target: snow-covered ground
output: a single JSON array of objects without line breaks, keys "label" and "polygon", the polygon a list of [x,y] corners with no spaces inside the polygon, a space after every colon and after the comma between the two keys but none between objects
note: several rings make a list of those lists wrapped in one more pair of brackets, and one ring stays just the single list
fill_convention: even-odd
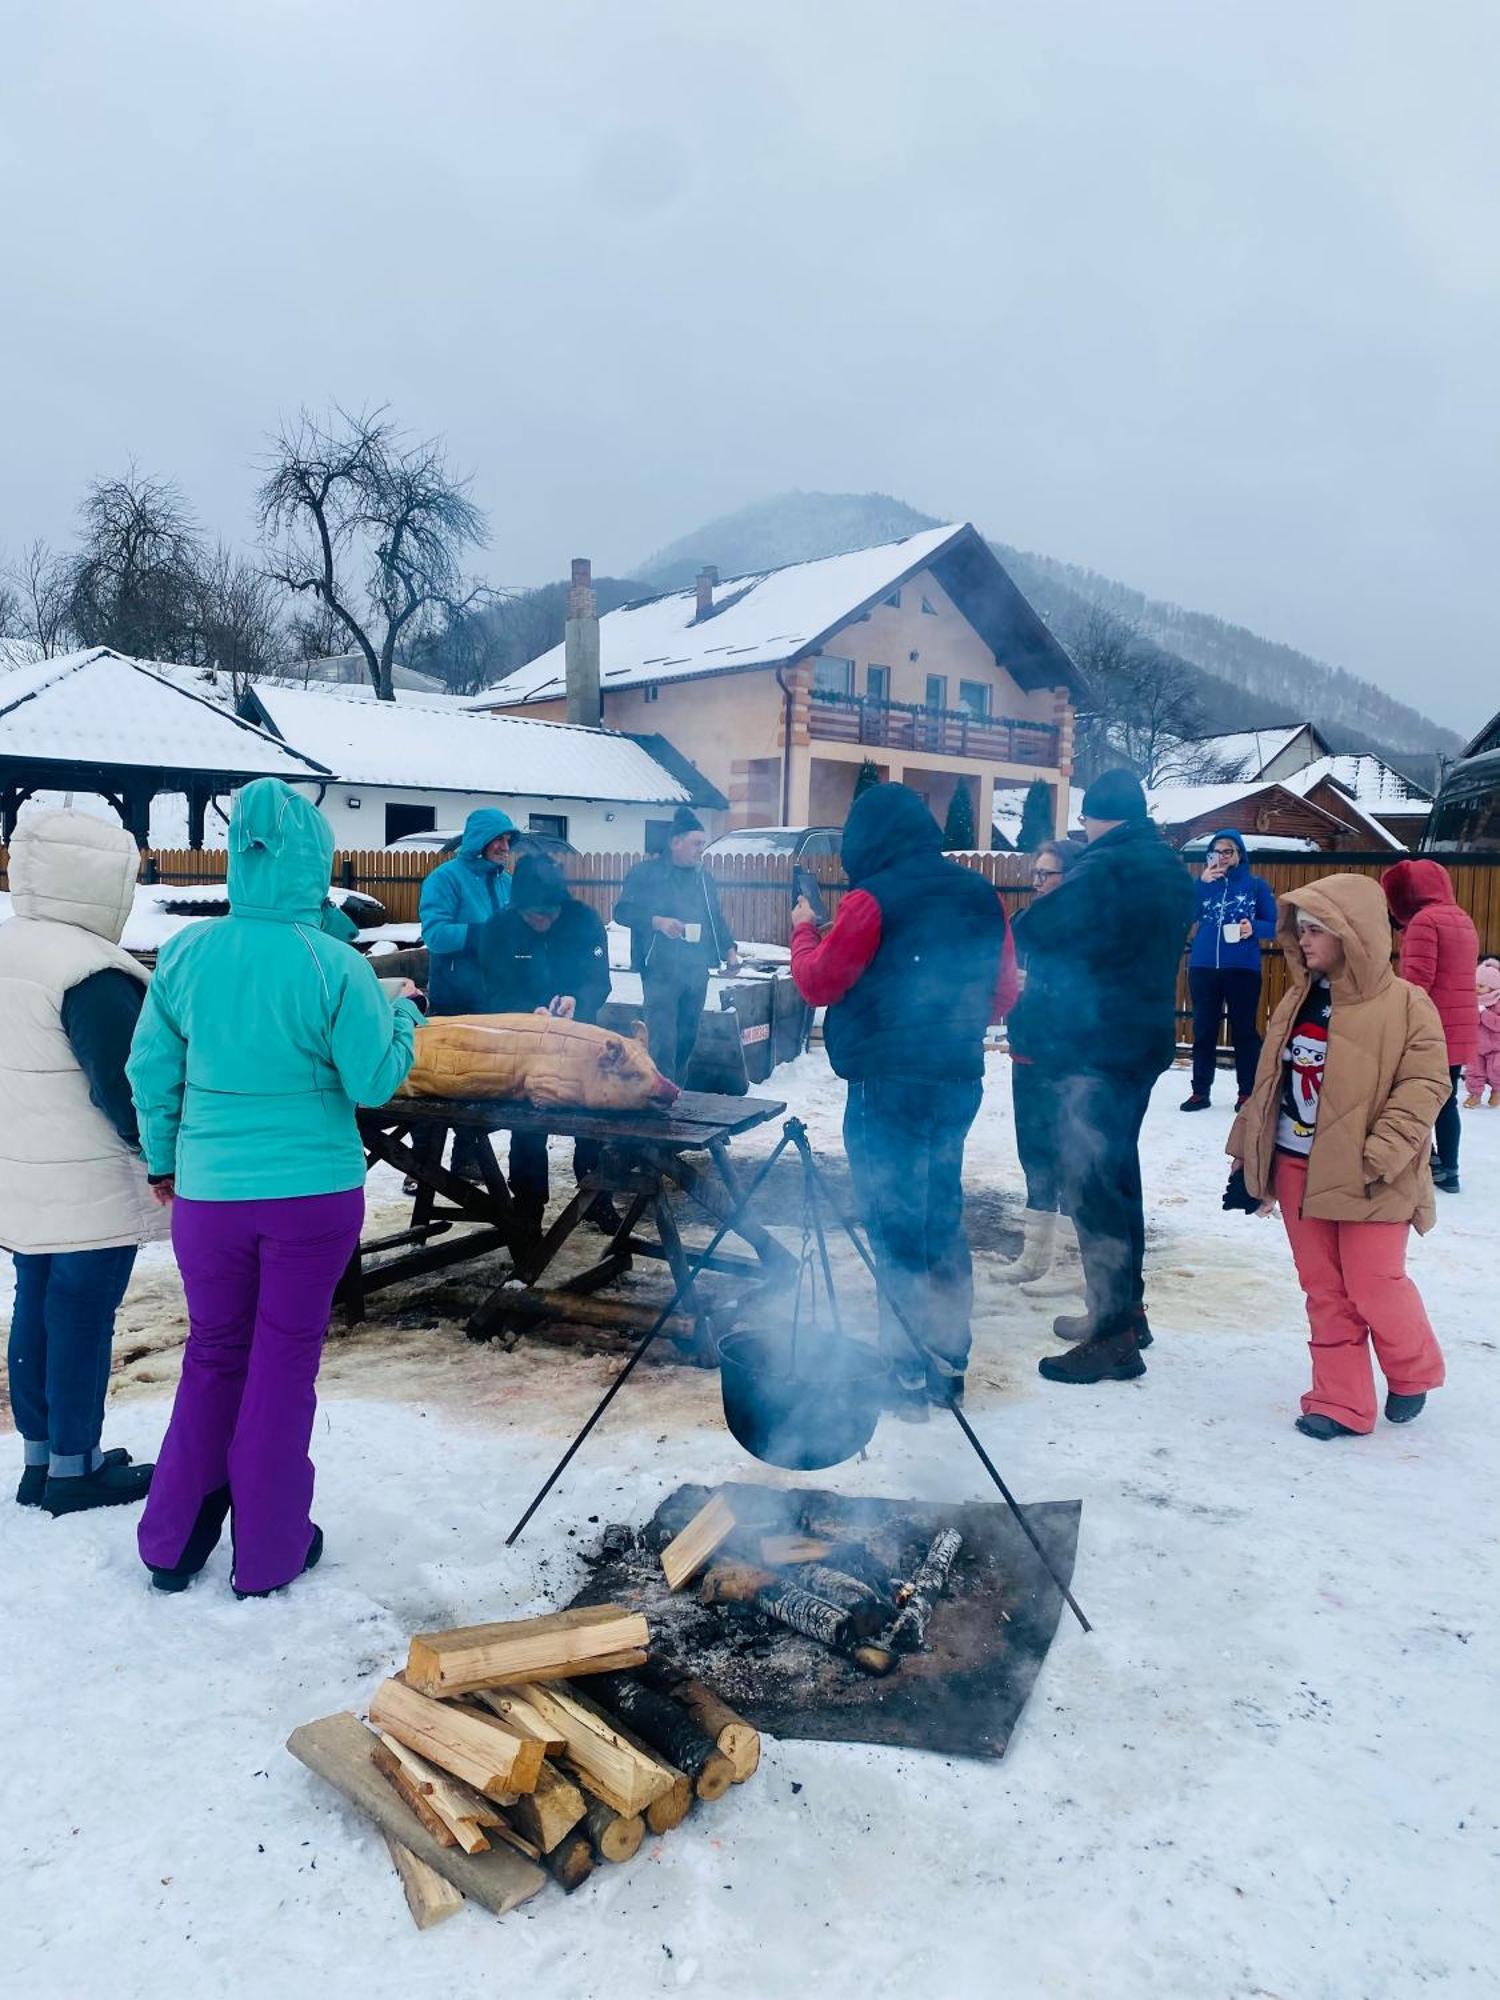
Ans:
[{"label": "snow-covered ground", "polygon": [[[604,2000],[682,1990],[712,1996],[1182,1996],[1349,2000],[1500,1991],[1497,1453],[1500,1383],[1492,1230],[1500,1168],[1500,1115],[1466,1114],[1465,1189],[1412,1260],[1448,1353],[1450,1381],[1415,1426],[1324,1447],[1291,1429],[1306,1371],[1302,1313],[1279,1226],[1219,1211],[1228,1107],[1180,1118],[1181,1074],[1163,1079],[1148,1126],[1153,1347],[1143,1382],[1069,1391],[1038,1380],[1051,1309],[1014,1300],[996,1276],[1021,1197],[1001,1058],[970,1153],[980,1298],[969,1406],[977,1428],[1023,1499],[1084,1499],[1076,1590],[1097,1628],[1087,1637],[1066,1616],[1008,1755],[999,1765],[828,1744],[768,1743],[759,1778],[565,1901],[550,1888],[501,1924],[472,1908],[424,1937],[413,1932],[378,1835],[281,1748],[293,1725],[365,1697],[417,1627],[544,1608],[567,1596],[591,1517],[641,1519],[681,1480],[763,1476],[725,1434],[711,1376],[667,1366],[642,1369],[515,1552],[503,1534],[615,1364],[533,1343],[506,1353],[468,1346],[440,1298],[330,1341],[316,1443],[326,1562],[281,1599],[241,1606],[229,1595],[224,1555],[179,1599],[148,1590],[124,1512],[62,1522],[0,1507],[0,1709],[10,1722],[0,1774],[0,1958],[6,1991],[106,2000],[173,1992],[233,2000],[306,1993],[361,2000],[438,1991]],[[149,1452],[164,1425],[182,1312],[169,1260],[148,1252],[125,1308],[109,1439]],[[986,1489],[952,1426],[883,1424],[865,1461],[823,1476],[844,1491],[976,1496]],[[839,1091],[816,1054],[777,1076],[824,1150],[835,1151]],[[4,1435],[0,1471],[10,1479],[20,1454]]]}]

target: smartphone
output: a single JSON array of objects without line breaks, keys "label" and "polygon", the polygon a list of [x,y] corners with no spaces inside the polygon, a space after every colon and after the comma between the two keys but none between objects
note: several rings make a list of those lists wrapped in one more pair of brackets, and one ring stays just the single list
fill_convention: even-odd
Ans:
[{"label": "smartphone", "polygon": [[821,925],[827,921],[827,910],[817,878],[805,867],[797,865],[793,873],[793,901],[805,897],[813,910],[816,922]]}]

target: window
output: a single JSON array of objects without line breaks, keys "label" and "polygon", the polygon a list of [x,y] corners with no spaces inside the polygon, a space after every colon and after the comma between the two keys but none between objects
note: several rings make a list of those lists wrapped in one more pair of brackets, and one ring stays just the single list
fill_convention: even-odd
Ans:
[{"label": "window", "polygon": [[653,703],[658,700],[659,692],[657,684],[651,683],[645,686],[642,691],[643,703]]},{"label": "window", "polygon": [[920,607],[922,614],[936,617],[938,614],[936,608],[925,595],[921,597]]},{"label": "window", "polygon": [[943,675],[930,674],[925,677],[925,706],[931,710],[944,710],[947,706],[947,677]]},{"label": "window", "polygon": [[901,592],[898,588],[883,599],[882,604],[887,607],[900,610],[901,604]]},{"label": "window", "polygon": [[810,833],[806,837],[798,855],[798,860],[815,860],[837,855],[841,845],[841,834],[836,831]]},{"label": "window", "polygon": [[987,683],[963,680],[959,683],[958,706],[974,720],[986,720],[990,713],[990,688]]},{"label": "window", "polygon": [[668,819],[655,819],[647,818],[644,823],[644,847],[647,855],[656,855],[666,852],[672,834],[672,821]]},{"label": "window", "polygon": [[815,663],[814,687],[817,692],[835,696],[851,696],[853,692],[854,664],[851,660],[822,655]]},{"label": "window", "polygon": [[540,813],[530,813],[528,820],[529,832],[550,836],[566,842],[568,836],[568,816]]},{"label": "window", "polygon": [[869,699],[884,702],[890,699],[890,670],[888,666],[871,664],[867,669],[867,679],[866,692]]},{"label": "window", "polygon": [[385,808],[385,845],[389,846],[396,841],[412,834],[435,831],[436,825],[436,811],[433,807],[389,802]]}]

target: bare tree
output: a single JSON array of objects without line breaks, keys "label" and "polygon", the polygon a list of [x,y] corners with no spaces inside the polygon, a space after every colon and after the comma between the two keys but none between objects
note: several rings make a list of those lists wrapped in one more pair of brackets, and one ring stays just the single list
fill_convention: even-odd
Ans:
[{"label": "bare tree", "polygon": [[61,653],[73,640],[69,619],[70,580],[69,563],[42,539],[35,539],[23,550],[19,561],[8,574],[20,604],[14,620],[17,632],[38,644],[45,658]]},{"label": "bare tree", "polygon": [[296,595],[313,599],[332,613],[363,658],[378,698],[392,700],[397,645],[411,646],[441,613],[460,614],[483,602],[486,592],[461,574],[462,552],[485,541],[485,518],[467,494],[468,482],[452,475],[441,440],[408,442],[382,409],[355,417],[337,409],[324,421],[305,412],[278,436],[259,498],[266,575]]},{"label": "bare tree", "polygon": [[200,576],[193,660],[226,677],[237,700],[251,683],[275,670],[287,653],[287,641],[277,618],[274,586],[259,569],[221,544],[205,562]]},{"label": "bare tree", "polygon": [[22,600],[18,590],[0,574],[0,637],[15,638],[24,637]]},{"label": "bare tree", "polygon": [[1079,764],[1087,773],[1115,760],[1128,764],[1148,787],[1170,777],[1186,782],[1192,758],[1188,747],[1204,730],[1195,674],[1188,664],[1147,640],[1133,623],[1095,605],[1081,618],[1068,635],[1068,647],[1090,686],[1090,701],[1080,720]]},{"label": "bare tree", "polygon": [[81,510],[85,538],[68,565],[68,620],[83,645],[108,645],[122,652],[146,658],[181,659],[192,655],[203,553],[200,533],[177,486],[140,474],[132,467],[123,478],[95,481],[88,489]]}]

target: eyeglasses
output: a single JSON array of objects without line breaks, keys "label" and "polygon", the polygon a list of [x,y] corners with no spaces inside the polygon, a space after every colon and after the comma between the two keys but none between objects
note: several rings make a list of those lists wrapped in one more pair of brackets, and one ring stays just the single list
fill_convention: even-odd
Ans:
[{"label": "eyeglasses", "polygon": [[1032,879],[1034,883],[1061,878],[1064,872],[1061,867],[1040,867],[1032,870]]},{"label": "eyeglasses", "polygon": [[1212,858],[1234,862],[1239,860],[1238,849],[1231,847],[1225,846],[1214,848],[1210,850]]}]

